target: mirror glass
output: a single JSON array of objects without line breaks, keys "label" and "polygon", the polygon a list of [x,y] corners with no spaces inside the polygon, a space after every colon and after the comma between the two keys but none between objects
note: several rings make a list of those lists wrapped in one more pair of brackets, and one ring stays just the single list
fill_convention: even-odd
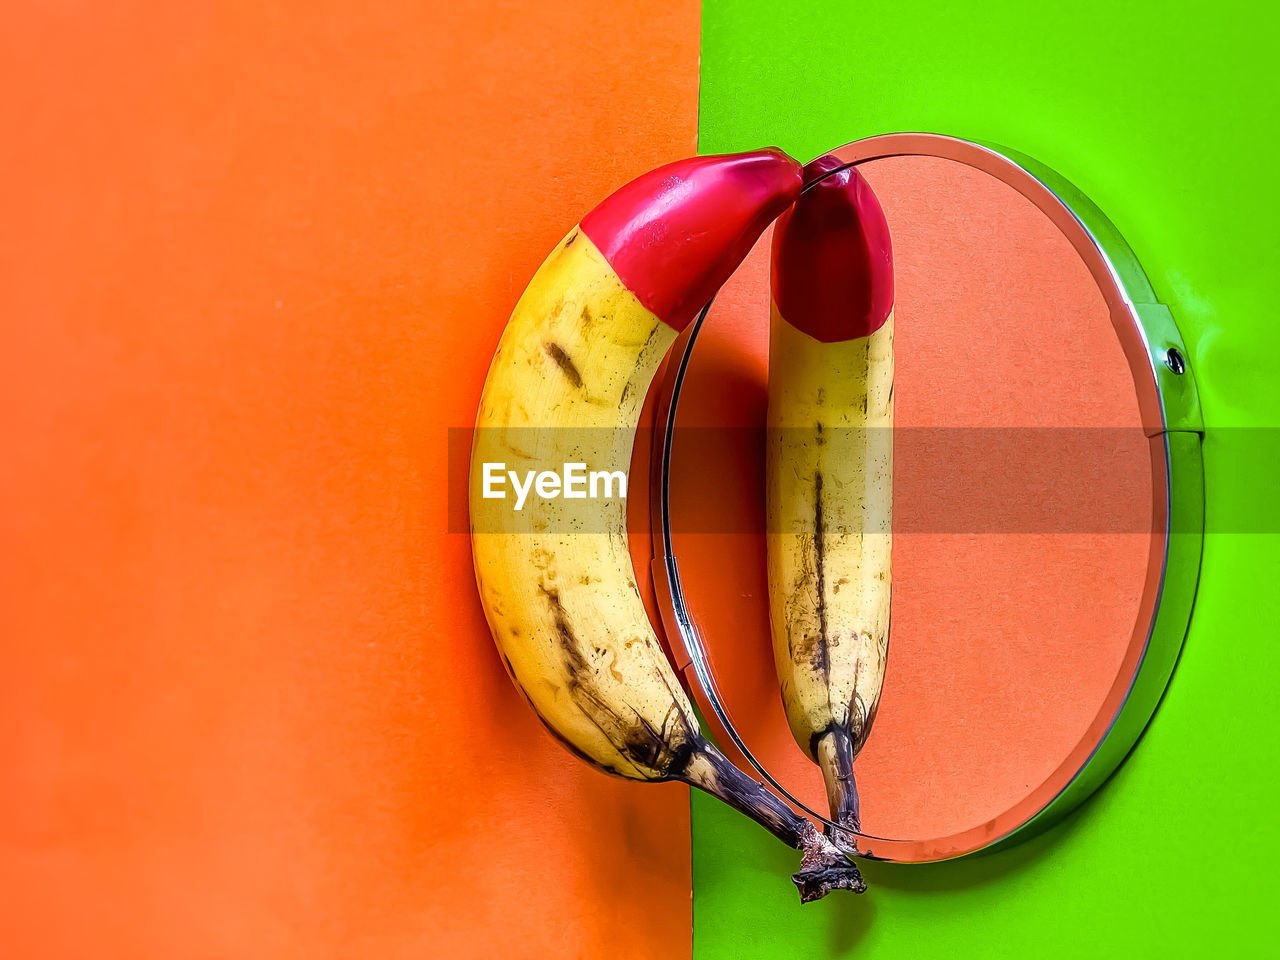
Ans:
[{"label": "mirror glass", "polygon": [[[1100,738],[1098,719],[1106,701],[1131,680],[1133,647],[1145,637],[1151,613],[1142,601],[1163,531],[1153,530],[1153,448],[1142,428],[1132,373],[1100,290],[1071,244],[1031,202],[997,178],[960,162],[906,155],[863,162],[858,168],[877,194],[890,226],[895,266],[895,403],[891,625],[886,680],[873,728],[855,764],[865,836],[914,842],[917,860],[957,854],[940,839],[985,827],[994,840],[1018,825],[1000,820]],[[768,234],[716,300],[693,345],[680,393],[670,467],[671,550],[677,558],[686,605],[699,629],[723,703],[742,742],[786,791],[816,811],[827,812],[820,771],[793,740],[781,704],[769,632],[765,553],[764,452],[769,326],[769,242]],[[710,728],[740,763],[722,729],[709,717]]]}]

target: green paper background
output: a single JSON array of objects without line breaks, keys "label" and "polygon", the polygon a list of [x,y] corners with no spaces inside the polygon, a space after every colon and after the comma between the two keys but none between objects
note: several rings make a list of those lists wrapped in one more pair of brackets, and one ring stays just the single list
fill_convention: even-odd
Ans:
[{"label": "green paper background", "polygon": [[[887,131],[924,130],[995,142],[1038,158],[1077,184],[1114,220],[1143,262],[1158,296],[1171,307],[1190,348],[1208,427],[1205,450],[1208,521],[1240,514],[1240,504],[1277,499],[1275,444],[1225,426],[1280,426],[1280,350],[1272,289],[1280,273],[1275,110],[1280,98],[1280,33],[1273,5],[1085,2],[1069,4],[876,2],[809,8],[804,15],[766,0],[705,0],[700,105],[700,151],[715,153],[774,143],[804,159],[849,140]],[[1234,957],[1270,954],[1280,933],[1273,861],[1280,837],[1273,805],[1280,721],[1276,698],[1280,617],[1280,536],[1215,533],[1207,538],[1200,592],[1187,645],[1165,702],[1135,753],[1105,788],[1066,822],[1028,843],[988,857],[928,866],[867,865],[872,892],[858,899],[838,895],[802,909],[787,879],[795,856],[725,806],[694,792],[694,948],[697,959],[757,957],[1181,957],[1208,951]]]}]

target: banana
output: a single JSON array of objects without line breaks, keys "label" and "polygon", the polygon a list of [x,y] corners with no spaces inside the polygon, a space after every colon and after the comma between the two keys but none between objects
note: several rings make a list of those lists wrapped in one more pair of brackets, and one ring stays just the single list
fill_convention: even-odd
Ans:
[{"label": "banana", "polygon": [[[827,830],[846,851],[854,852],[861,823],[853,763],[871,730],[884,681],[890,625],[893,385],[893,279],[890,237],[885,217],[871,189],[854,169],[847,169],[811,185],[775,228],[772,253],[772,289],[766,450],[767,576],[775,664],[789,725],[799,747],[819,765],[825,781],[831,819],[846,830]],[[842,166],[829,155],[804,168],[809,183]]]},{"label": "banana", "polygon": [[576,463],[592,475],[613,476],[627,472],[641,406],[659,364],[678,334],[742,260],[769,222],[792,202],[800,188],[800,165],[779,150],[696,158],[663,166],[625,185],[583,218],[545,260],[519,301],[498,345],[484,386],[476,422],[468,493],[475,574],[485,615],[508,673],[550,732],[570,751],[602,771],[639,782],[682,781],[718,796],[805,854],[793,879],[805,901],[838,889],[866,889],[855,867],[826,837],[729,762],[704,736],[692,706],[665,657],[642,604],[627,546],[625,501],[528,495],[518,510],[510,497],[497,497],[500,464],[517,486],[519,470],[544,477],[560,468]]}]

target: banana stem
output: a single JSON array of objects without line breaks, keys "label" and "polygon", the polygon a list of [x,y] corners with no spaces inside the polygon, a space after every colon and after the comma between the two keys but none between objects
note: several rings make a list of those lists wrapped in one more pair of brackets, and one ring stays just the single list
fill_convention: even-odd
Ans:
[{"label": "banana stem", "polygon": [[860,805],[853,765],[854,758],[852,737],[849,730],[839,728],[828,731],[818,742],[817,759],[825,781],[831,819],[845,829],[841,830],[828,827],[826,833],[843,849],[851,853],[856,852],[856,835],[860,830]]},{"label": "banana stem", "polygon": [[803,852],[801,867],[792,877],[804,902],[820,899],[835,889],[848,889],[858,893],[865,892],[866,885],[857,868],[828,838],[819,833],[811,822],[795,813],[792,809],[740,770],[708,743],[703,743],[691,754],[680,779],[714,796],[758,823],[784,843]]}]

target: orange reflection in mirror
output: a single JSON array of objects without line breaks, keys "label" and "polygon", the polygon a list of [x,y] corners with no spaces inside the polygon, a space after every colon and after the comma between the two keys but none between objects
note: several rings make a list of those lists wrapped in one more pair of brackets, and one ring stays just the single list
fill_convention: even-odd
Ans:
[{"label": "orange reflection in mirror", "polygon": [[[1134,630],[1150,549],[1151,467],[1131,375],[1100,293],[1070,245],[1032,204],[996,179],[952,161],[914,157],[876,161],[862,167],[884,206],[893,236],[897,276],[895,494],[892,627],[886,688],[871,737],[856,765],[866,833],[887,838],[928,840],[979,826],[1007,810],[1047,778],[1084,736],[1114,682]],[[768,632],[763,535],[763,434],[768,344],[768,236],[719,297],[698,341],[683,391],[672,468],[674,544],[690,609],[702,630],[726,705],[747,746],[788,789],[816,809],[826,809],[820,774],[792,741],[781,707]]]}]

